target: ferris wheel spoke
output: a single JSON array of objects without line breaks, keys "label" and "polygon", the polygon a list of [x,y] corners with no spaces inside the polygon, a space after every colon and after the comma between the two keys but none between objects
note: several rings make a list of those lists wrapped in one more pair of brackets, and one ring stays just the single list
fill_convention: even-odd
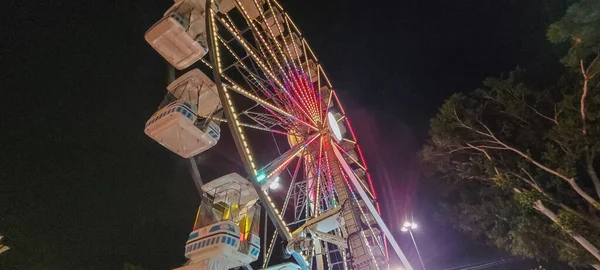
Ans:
[{"label": "ferris wheel spoke", "polygon": [[313,130],[319,130],[315,126],[311,124],[304,121],[288,112],[285,111],[278,107],[255,95],[244,89],[238,85],[232,80],[227,77],[223,77],[231,84],[224,84],[225,87],[234,91],[254,101],[269,110],[279,113],[284,116],[300,123]]},{"label": "ferris wheel spoke", "polygon": [[[279,88],[284,88],[283,84],[281,81],[272,71],[259,56],[251,47],[250,43],[242,36],[238,32],[235,27],[231,25],[226,21],[221,18],[216,19],[227,29],[229,33],[233,35],[241,46],[242,46],[246,52],[250,54],[252,58],[263,70],[267,74],[270,79],[274,81]],[[215,12],[213,10],[212,13],[216,16]]]},{"label": "ferris wheel spoke", "polygon": [[[284,86],[281,90],[286,94],[285,97],[291,101],[291,104],[294,109],[298,111],[308,119],[315,124],[314,117],[314,112],[311,107],[307,106],[309,104],[303,101],[306,97],[304,93],[306,90],[300,88],[297,82],[293,76],[291,80],[287,75],[281,68],[279,74],[283,74],[283,78]],[[264,51],[263,46],[259,46],[263,54],[267,54]],[[271,66],[270,61],[266,61],[270,68]],[[291,73],[291,70],[287,71]]]},{"label": "ferris wheel spoke", "polygon": [[[276,84],[280,89],[285,89],[285,86],[265,64],[265,62],[258,57],[257,53],[252,50],[249,45],[249,42],[242,37],[237,35],[237,33],[229,23],[219,18],[218,19],[228,30],[232,34],[236,36],[238,41],[244,48],[252,57],[251,57]],[[315,120],[311,117],[294,97],[286,90],[284,90],[288,98],[296,105],[297,109],[301,112],[315,125]],[[227,80],[232,83],[232,80]],[[277,108],[273,110],[278,111]]]},{"label": "ferris wheel spoke", "polygon": [[[258,124],[258,125],[270,130],[276,130],[280,132],[273,132],[275,133],[285,135],[292,135],[289,133],[292,128],[288,123],[282,121],[282,119],[271,113],[257,112],[248,110],[243,112],[238,116],[243,116]],[[284,129],[282,131],[278,129]]]},{"label": "ferris wheel spoke", "polygon": [[[250,68],[243,62],[251,56],[247,52],[245,56],[241,57],[236,53],[234,51],[224,39],[220,36],[217,36],[220,42],[236,60],[236,61],[226,68],[222,70],[222,73],[227,71],[231,67],[237,67],[239,72],[239,65],[249,74],[244,76],[245,80],[249,76],[258,83],[258,88],[264,91],[269,92],[268,88],[264,86],[267,81],[262,78],[257,74],[250,69]],[[253,83],[248,83],[251,84]]]},{"label": "ferris wheel spoke", "polygon": [[[275,61],[275,63],[279,69],[280,70],[284,70],[284,69],[280,62],[279,63],[277,55],[273,51],[255,24],[255,21],[251,18],[250,17],[243,6],[240,0],[235,0],[238,5],[242,7],[242,12],[243,16],[247,23],[253,31],[254,34],[258,36],[258,41],[259,41],[266,47],[270,57]],[[260,13],[262,13],[260,6],[255,0],[254,2]],[[285,79],[289,79],[285,76],[283,76],[287,78],[283,78]]]},{"label": "ferris wheel spoke", "polygon": [[321,133],[315,133],[304,140],[303,142],[299,143],[292,148],[288,150],[278,157],[259,170],[262,174],[266,175],[266,179],[268,179],[274,175],[280,172],[302,151],[318,138],[321,137]]},{"label": "ferris wheel spoke", "polygon": [[[240,73],[244,75],[243,77],[248,81],[247,77],[249,76],[258,83],[258,88],[265,92],[266,96],[270,96],[274,94],[270,89],[264,85],[266,84],[270,84],[268,81],[254,71],[257,70],[252,61],[249,62],[253,65],[253,70],[245,64],[243,61],[251,57],[251,54],[246,51],[246,55],[242,57],[235,53],[229,44],[229,42],[225,41],[222,36],[218,36],[219,41],[236,60],[237,61],[233,63],[229,66],[237,66],[235,65],[241,66],[248,75],[242,73],[241,71]],[[227,17],[231,24],[232,22],[228,15]],[[222,72],[224,72],[229,68],[225,68]],[[236,29],[236,33],[240,31]]]},{"label": "ferris wheel spoke", "polygon": [[[242,122],[240,122],[237,124],[243,127],[270,132],[277,134],[286,135],[290,135],[287,132],[274,129],[265,127],[264,126],[260,126],[249,124]],[[218,117],[210,117],[210,119],[220,122],[227,123],[227,119]]]},{"label": "ferris wheel spoke", "polygon": [[[305,101],[303,106],[299,103],[291,96],[290,97],[303,113],[307,116],[306,110],[310,111],[311,116],[309,116],[313,123],[316,122],[318,111],[315,105],[316,98],[314,95],[311,97],[308,93],[314,93],[314,91],[308,91],[305,85],[299,82],[293,74],[288,75],[284,72],[284,69],[270,43],[266,41],[266,40],[256,26],[254,20],[250,18],[244,8],[242,8],[243,14],[249,26],[254,30],[253,34],[258,37],[259,45],[259,49],[261,44],[268,51],[268,55],[263,53],[264,56],[273,60],[280,71],[279,73],[283,75],[283,81],[285,84],[286,88],[290,88]],[[284,43],[288,49],[288,54],[283,53],[280,45],[272,32],[271,28],[267,26],[267,28],[271,34],[272,38],[271,40],[274,42],[282,57],[287,62],[286,58],[292,55],[287,44],[284,39]],[[288,64],[286,64],[290,73],[298,72],[296,68],[292,70]],[[262,9],[259,7],[259,9],[266,25],[267,23],[264,13],[262,13]],[[291,42],[295,44],[294,36],[290,34]],[[295,46],[294,45],[295,54],[296,56],[300,55]],[[266,61],[268,66],[271,68],[270,61]],[[255,5],[259,6],[257,2],[255,1]],[[292,63],[295,67],[295,63],[293,60]],[[239,0],[235,0],[239,5]]]},{"label": "ferris wheel spoke", "polygon": [[[270,43],[264,42],[263,43],[266,47],[270,47],[274,43],[278,53],[285,62],[288,69],[290,69],[289,65],[290,55],[283,52],[282,47],[273,31],[270,26],[263,9],[260,6],[259,9],[263,23],[263,25],[266,30],[265,32],[269,35]],[[283,30],[279,27],[279,23],[277,19],[277,15],[273,9],[269,8],[272,13],[275,24],[280,34],[283,34]],[[255,4],[259,4],[255,0],[254,0]],[[269,1],[266,1],[269,6],[270,7]],[[259,38],[264,41],[262,37]]]},{"label": "ferris wheel spoke", "polygon": [[323,140],[324,136],[321,136],[320,139],[318,156],[317,160],[316,183],[315,198],[313,214],[315,218],[320,212],[320,201],[319,197],[321,192],[320,188],[321,186],[321,168],[322,164],[323,144]]},{"label": "ferris wheel spoke", "polygon": [[[291,197],[291,194],[293,190],[293,187],[299,174],[298,173],[302,163],[301,157],[297,162],[294,171],[293,175],[291,177],[290,183],[290,187],[287,192],[286,198],[281,209],[282,216],[285,216],[287,209],[288,204]],[[275,230],[271,239],[268,249],[265,249],[263,268],[265,268],[269,262],[275,245],[275,241],[278,236],[278,231]]]},{"label": "ferris wheel spoke", "polygon": [[[272,113],[275,111],[280,113],[287,117],[291,118],[296,119],[297,117],[287,112],[277,109],[282,106],[277,106],[270,104],[266,101],[261,101],[261,99],[255,95],[251,94],[249,90],[245,90],[225,74],[222,73],[221,76],[233,86],[228,87],[235,91],[255,101],[265,107],[268,111]],[[269,91],[267,87],[260,83],[261,80],[265,80],[255,74],[251,73],[254,79],[259,83],[260,87],[265,92],[267,96],[274,96],[275,94]],[[223,43],[236,59],[240,59],[231,49],[227,44]],[[305,124],[312,129],[316,129],[312,125],[300,120],[299,122]],[[202,63],[211,68],[213,67],[205,60],[201,59]],[[247,68],[247,66],[240,61],[237,61],[242,65]],[[277,103],[277,99],[273,98],[272,100]],[[280,116],[279,118],[283,120]]]}]

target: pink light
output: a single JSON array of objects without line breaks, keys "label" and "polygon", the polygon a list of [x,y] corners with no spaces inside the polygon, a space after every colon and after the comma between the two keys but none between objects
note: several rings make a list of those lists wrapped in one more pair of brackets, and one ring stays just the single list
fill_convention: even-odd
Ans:
[{"label": "pink light", "polygon": [[[324,152],[325,157],[326,165],[328,173],[327,175],[329,182],[329,189],[334,190],[333,176],[331,174],[331,168],[329,164],[327,151]],[[326,143],[326,146],[330,147],[330,144],[328,143]]]},{"label": "pink light", "polygon": [[[319,150],[318,161],[317,178],[316,189],[315,194],[316,192],[316,198],[318,198],[320,186],[321,174],[322,160],[323,140],[323,136],[320,136],[320,143]],[[319,201],[317,200],[315,200],[315,206],[314,213],[318,213]]]},{"label": "pink light", "polygon": [[298,69],[294,71],[296,72],[290,71],[292,79],[294,80],[294,83],[297,88],[300,89],[300,93],[303,94],[302,100],[306,103],[305,107],[310,110],[313,118],[315,117],[315,113],[316,113],[314,106],[312,106],[312,103],[310,99],[310,95],[307,90],[300,81],[300,83],[299,84],[297,77],[294,73],[298,73]]},{"label": "pink light", "polygon": [[298,83],[300,89],[301,88],[305,93],[305,97],[306,97],[310,107],[311,107],[313,113],[313,117],[317,118],[315,120],[319,119],[320,114],[318,113],[318,109],[315,105],[315,97],[313,89],[307,85],[306,81],[306,77],[305,77],[301,75],[299,70],[295,70],[296,76],[293,78],[299,78],[300,82],[299,84],[297,79],[295,79],[296,83]]},{"label": "pink light", "polygon": [[[290,98],[298,108],[307,118],[313,122],[313,124],[317,124],[312,120],[312,118],[300,103],[291,96],[287,90],[286,92]],[[291,87],[293,91],[296,95],[302,99],[304,98],[299,94],[299,93],[295,86],[293,85],[291,85]]]}]

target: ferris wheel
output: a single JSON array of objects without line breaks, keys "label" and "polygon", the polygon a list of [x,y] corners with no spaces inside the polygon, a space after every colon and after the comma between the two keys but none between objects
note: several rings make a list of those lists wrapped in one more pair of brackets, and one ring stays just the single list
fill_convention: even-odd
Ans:
[{"label": "ferris wheel", "polygon": [[[296,265],[277,266],[276,269],[389,269],[388,243],[403,263],[405,269],[412,269],[381,217],[373,182],[349,118],[321,64],[303,35],[277,0],[176,0],[174,4],[146,34],[147,42],[178,70],[189,70],[167,86],[168,94],[160,108],[146,123],[146,134],[181,157],[190,158],[207,150],[218,143],[222,126],[226,125],[231,134],[247,175],[230,174],[209,183],[202,188],[206,194],[199,211],[194,229],[186,246],[186,255],[195,269],[225,269],[245,265],[257,259],[262,249],[262,268],[269,268],[272,255],[284,241],[283,253],[295,259]],[[255,204],[260,204],[276,229],[270,231],[265,225],[259,237],[260,210],[255,209]],[[215,236],[219,231],[223,234],[222,238],[202,240],[202,235]],[[214,261],[217,256],[223,256],[223,261]],[[236,192],[226,191],[235,187],[240,187]],[[211,221],[201,221],[208,214]],[[251,243],[242,251],[245,241]]]}]

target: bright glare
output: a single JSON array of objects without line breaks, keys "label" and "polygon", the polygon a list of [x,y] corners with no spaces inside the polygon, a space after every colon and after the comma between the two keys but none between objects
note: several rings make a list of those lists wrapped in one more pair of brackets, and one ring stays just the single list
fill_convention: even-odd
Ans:
[{"label": "bright glare", "polygon": [[412,223],[411,225],[411,229],[417,229],[417,224],[416,223]]},{"label": "bright glare", "polygon": [[406,221],[405,223],[404,221],[403,227],[407,228],[411,227],[412,223],[411,225],[411,222]]},{"label": "bright glare", "polygon": [[334,135],[335,139],[338,141],[342,140],[342,136],[340,128],[334,115],[331,111],[329,112],[328,113],[328,120],[330,129]]},{"label": "bright glare", "polygon": [[407,227],[403,227],[402,226],[401,231],[404,232],[408,231],[408,228]]},{"label": "bright glare", "polygon": [[266,179],[266,175],[262,173],[258,175],[256,179],[258,182],[262,182]]},{"label": "bright glare", "polygon": [[280,186],[279,181],[279,177],[278,177],[270,184],[269,188],[273,190],[278,188]]}]

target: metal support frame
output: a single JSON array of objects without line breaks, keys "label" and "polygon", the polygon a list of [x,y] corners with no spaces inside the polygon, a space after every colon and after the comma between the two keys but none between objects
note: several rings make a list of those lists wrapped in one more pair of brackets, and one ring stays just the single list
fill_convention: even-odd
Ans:
[{"label": "metal support frame", "polygon": [[202,188],[203,182],[199,171],[194,157],[187,159],[186,163],[188,167],[194,183],[196,189],[200,197],[201,197],[203,193]]},{"label": "metal support frame", "polygon": [[404,265],[407,270],[411,270],[413,269],[410,263],[400,248],[387,226],[383,221],[372,202],[370,201],[369,197],[365,191],[359,181],[353,173],[352,170],[345,161],[342,155],[336,147],[332,147],[333,150],[337,158],[343,169],[346,173],[350,181],[365,203],[369,211],[375,219],[383,232],[392,246],[392,247]]}]

